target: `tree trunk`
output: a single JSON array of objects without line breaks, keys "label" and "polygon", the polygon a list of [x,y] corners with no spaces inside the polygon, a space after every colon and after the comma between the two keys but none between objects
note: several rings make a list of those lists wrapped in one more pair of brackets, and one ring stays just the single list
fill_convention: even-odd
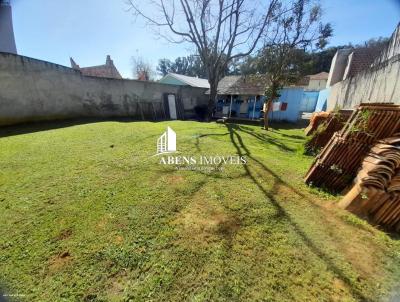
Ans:
[{"label": "tree trunk", "polygon": [[264,128],[265,130],[269,130],[269,118],[268,116],[269,114],[272,101],[272,99],[269,99],[266,103],[266,110],[264,110]]},{"label": "tree trunk", "polygon": [[214,111],[216,99],[217,97],[217,85],[210,83],[210,92],[208,104],[208,120],[211,120]]}]

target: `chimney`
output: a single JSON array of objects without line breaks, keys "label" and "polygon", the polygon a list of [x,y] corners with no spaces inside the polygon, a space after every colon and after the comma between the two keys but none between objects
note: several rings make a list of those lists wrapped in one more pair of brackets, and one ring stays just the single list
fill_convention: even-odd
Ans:
[{"label": "chimney", "polygon": [[5,52],[10,53],[17,54],[16,45],[14,35],[12,17],[12,11],[11,6],[9,0],[0,0],[0,52]]},{"label": "chimney", "polygon": [[76,64],[76,62],[72,59],[74,58],[70,57],[71,68],[76,69],[78,69],[79,71],[80,68],[78,64]]},{"label": "chimney", "polygon": [[107,55],[106,60],[106,65],[111,66],[113,65],[113,61],[111,59],[110,55]]}]

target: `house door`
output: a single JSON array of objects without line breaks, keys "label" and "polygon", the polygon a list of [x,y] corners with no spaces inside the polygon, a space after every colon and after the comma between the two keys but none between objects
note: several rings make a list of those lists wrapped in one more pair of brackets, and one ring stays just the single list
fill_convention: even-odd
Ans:
[{"label": "house door", "polygon": [[170,117],[172,120],[176,120],[177,118],[176,104],[175,95],[171,94],[169,94],[168,97],[168,105],[169,109]]}]

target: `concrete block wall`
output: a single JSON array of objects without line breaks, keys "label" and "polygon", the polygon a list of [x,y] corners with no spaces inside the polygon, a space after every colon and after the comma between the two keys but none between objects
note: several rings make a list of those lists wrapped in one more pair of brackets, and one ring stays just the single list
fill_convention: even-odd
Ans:
[{"label": "concrete block wall", "polygon": [[343,109],[351,109],[361,103],[372,102],[391,103],[400,104],[400,55],[397,55],[379,66],[376,66],[370,69],[360,73],[355,76],[339,82],[332,86],[328,100],[327,110],[332,110],[336,107]]},{"label": "concrete block wall", "polygon": [[204,93],[206,89],[131,80],[111,79],[83,76],[80,72],[64,66],[13,54],[0,53],[0,125],[7,125],[31,121],[86,117],[127,117],[151,119],[154,114],[154,109],[160,116],[163,111],[165,93],[171,93],[176,95],[183,105],[185,113],[189,115],[193,113],[193,109],[197,104],[207,104],[207,97]]},{"label": "concrete block wall", "polygon": [[330,87],[331,89],[327,104],[327,110],[332,110],[336,107],[343,109],[351,109],[361,103],[374,102],[391,103],[400,104],[400,23],[393,34],[386,48],[382,51],[380,55],[374,62],[370,68],[359,73],[352,77],[337,83]]}]

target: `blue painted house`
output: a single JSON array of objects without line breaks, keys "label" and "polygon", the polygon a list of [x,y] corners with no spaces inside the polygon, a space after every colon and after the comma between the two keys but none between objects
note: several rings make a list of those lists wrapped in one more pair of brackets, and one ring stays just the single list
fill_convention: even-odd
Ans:
[{"label": "blue painted house", "polygon": [[[218,83],[217,98],[214,114],[214,117],[219,118],[223,117],[230,118],[256,120],[262,118],[262,111],[265,100],[264,94],[269,82],[269,77],[265,74],[259,74],[255,75],[248,75],[226,76]],[[317,74],[304,77],[297,86],[289,86],[282,89],[279,97],[269,114],[269,118],[274,121],[298,122],[305,113],[311,113],[315,111],[320,111],[326,109],[326,101],[329,93],[329,89],[319,90],[325,87],[328,74],[323,72]],[[209,85],[208,80],[173,73],[169,73],[158,82],[173,85],[189,86],[204,89],[205,94],[209,94]]]},{"label": "blue painted house", "polygon": [[[265,99],[264,92],[269,83],[269,79],[267,75],[249,75],[245,76],[229,76],[225,77],[219,82],[216,108],[214,116],[218,117],[252,119],[260,119],[262,116],[262,110]],[[303,114],[314,112],[318,101],[319,91],[314,90],[315,83],[311,81],[312,76],[308,76],[305,82],[303,81],[301,86],[291,86],[283,88],[280,92],[281,96],[275,103],[274,110],[270,112],[269,116],[271,120],[280,121],[296,122],[301,119]]]},{"label": "blue painted house", "polygon": [[270,111],[269,116],[270,120],[279,121],[296,122],[301,119],[304,113],[310,113],[314,112],[317,103],[319,92],[317,91],[308,91],[301,87],[295,86],[283,88],[280,92],[281,96],[277,101],[283,104],[287,104],[285,110]]},{"label": "blue painted house", "polygon": [[248,75],[246,76],[226,76],[219,82],[218,86],[216,107],[214,115],[216,117],[240,118],[249,119],[259,119],[261,116],[261,111],[265,100],[264,93],[266,85],[269,81],[267,75]]},{"label": "blue painted house", "polygon": [[320,91],[319,90],[319,94],[315,110],[315,112],[327,111],[327,102],[330,92],[330,87],[327,88]]}]

